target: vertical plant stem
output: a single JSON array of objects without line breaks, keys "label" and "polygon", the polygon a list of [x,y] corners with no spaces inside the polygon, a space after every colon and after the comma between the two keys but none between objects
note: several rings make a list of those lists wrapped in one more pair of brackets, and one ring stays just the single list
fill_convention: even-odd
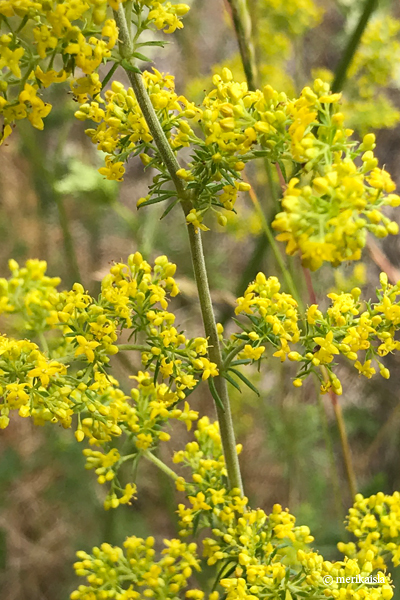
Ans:
[{"label": "vertical plant stem", "polygon": [[232,17],[240,52],[242,62],[248,84],[249,89],[253,90],[256,88],[257,72],[257,68],[255,58],[255,52],[252,39],[252,25],[251,18],[246,0],[227,0],[231,9]]},{"label": "vertical plant stem", "polygon": [[321,396],[317,380],[315,380],[316,386],[316,392],[319,412],[320,414],[320,418],[323,430],[324,439],[326,450],[328,454],[330,466],[331,478],[337,516],[337,517],[341,527],[344,519],[343,508],[344,505],[341,492],[337,467],[331,436],[329,430],[328,421],[323,400]]},{"label": "vertical plant stem", "polygon": [[[209,356],[211,361],[215,362],[220,374],[215,379],[215,386],[222,401],[223,409],[216,405],[222,443],[230,487],[240,489],[243,494],[243,489],[237,452],[228,392],[226,380],[222,376],[223,364],[210,293],[202,244],[201,234],[189,223],[188,231],[195,278],[198,290],[203,321],[206,336],[209,342]],[[191,198],[182,181],[176,174],[180,166],[163,131],[146,90],[141,74],[127,70],[126,72],[155,143],[174,184],[185,215],[191,210]],[[122,4],[120,4],[118,10],[114,12],[116,22],[119,29],[120,51],[122,57],[129,61],[132,55],[132,44]]]},{"label": "vertical plant stem", "polygon": [[332,91],[335,92],[341,91],[344,85],[349,67],[359,44],[363,33],[373,12],[377,8],[378,0],[366,0],[364,7],[359,20],[349,40],[342,57],[337,67],[333,83],[332,84]]},{"label": "vertical plant stem", "polygon": [[62,198],[59,194],[55,193],[55,199],[59,216],[59,220],[62,232],[65,252],[71,277],[73,278],[74,282],[81,282],[81,277],[74,244],[73,238],[70,230],[68,218],[64,203]]},{"label": "vertical plant stem", "polygon": [[310,272],[308,268],[303,267],[303,272],[306,283],[307,289],[309,295],[309,299],[312,304],[317,304],[317,300],[312,281]]},{"label": "vertical plant stem", "polygon": [[[196,232],[193,226],[189,225],[188,229],[195,277],[198,290],[205,331],[209,342],[209,355],[211,360],[216,363],[220,374],[223,368],[223,363],[211,298],[200,232]],[[226,380],[221,375],[215,379],[215,386],[222,401],[222,408],[216,403],[216,407],[220,428],[221,438],[223,443],[225,459],[231,488],[239,488],[243,494],[243,488],[239,463],[237,455],[235,437]]]},{"label": "vertical plant stem", "polygon": [[357,484],[351,454],[347,433],[343,416],[341,405],[335,393],[331,392],[331,399],[335,414],[338,426],[341,443],[347,478],[352,499],[354,500],[357,490]]}]

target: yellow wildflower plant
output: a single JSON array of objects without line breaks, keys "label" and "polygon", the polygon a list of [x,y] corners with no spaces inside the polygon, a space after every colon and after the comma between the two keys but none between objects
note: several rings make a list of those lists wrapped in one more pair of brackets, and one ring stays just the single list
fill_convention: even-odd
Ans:
[{"label": "yellow wildflower plant", "polygon": [[400,527],[400,495],[398,491],[390,495],[379,492],[368,498],[364,498],[361,493],[356,495],[354,505],[349,511],[347,522],[347,528],[357,538],[357,545],[352,542],[346,544],[342,542],[338,544],[339,550],[349,557],[371,562],[374,569],[385,569],[385,555],[390,554],[395,568],[400,564],[400,549],[399,545]]},{"label": "yellow wildflower plant", "polygon": [[[351,140],[352,130],[345,128],[343,115],[340,110],[341,94],[331,94],[327,84],[316,79],[313,89],[305,87],[298,99],[291,99],[267,85],[261,90],[249,91],[246,83],[235,82],[229,69],[224,68],[221,75],[213,76],[214,89],[206,95],[200,108],[175,92],[173,77],[154,70],[142,75],[152,104],[171,147],[177,153],[188,146],[192,148],[192,159],[187,168],[181,168],[176,173],[195,199],[185,219],[197,230],[208,231],[204,218],[208,211],[215,212],[221,225],[226,222],[221,212],[234,211],[238,194],[250,190],[250,184],[241,180],[241,174],[247,162],[263,156],[277,164],[288,180],[282,201],[282,211],[276,215],[273,226],[279,233],[277,239],[286,242],[287,254],[300,253],[303,264],[315,271],[326,261],[336,266],[346,261],[360,259],[368,231],[380,238],[398,233],[398,226],[381,212],[386,205],[397,206],[400,200],[394,192],[395,185],[386,170],[377,168],[378,162],[374,155],[375,139],[374,134],[367,134],[360,145]],[[99,125],[85,131],[99,149],[107,152],[106,165],[99,171],[109,179],[123,180],[124,162],[131,156],[140,155],[144,166],[158,169],[147,197],[139,200],[139,207],[168,200],[167,214],[179,200],[168,186],[169,178],[165,174],[161,157],[154,148],[153,139],[132,88],[126,89],[118,82],[114,82],[110,91],[106,92],[104,108],[99,99],[84,103],[74,115],[81,120],[90,119]],[[289,159],[299,176],[290,177],[284,165]],[[354,161],[361,157],[361,167]]]},{"label": "yellow wildflower plant", "polygon": [[[391,375],[380,359],[400,348],[396,335],[400,327],[400,283],[391,286],[383,272],[375,301],[361,302],[358,287],[342,293],[330,292],[328,308],[313,303],[303,313],[293,295],[283,292],[278,278],[259,273],[238,299],[235,321],[240,329],[225,340],[223,327],[215,323],[201,240],[210,211],[224,227],[240,195],[252,189],[242,172],[249,162],[263,157],[278,167],[284,198],[272,224],[289,255],[299,252],[303,265],[312,269],[359,259],[369,231],[379,238],[398,233],[398,226],[383,213],[384,207],[400,205],[390,174],[377,166],[374,134],[365,134],[361,143],[352,140],[342,109],[342,97],[319,78],[296,95],[277,91],[269,84],[253,90],[226,67],[212,77],[212,86],[199,105],[176,92],[173,76],[155,69],[141,73],[134,61],[147,59],[140,49],[158,42],[141,33],[162,31],[168,35],[181,28],[187,4],[152,0],[0,0],[0,111],[3,121],[2,141],[8,138],[16,121],[26,118],[40,131],[51,109],[42,90],[65,81],[79,104],[76,119],[95,123],[85,133],[106,156],[99,173],[111,180],[123,181],[126,161],[138,155],[144,167],[157,170],[147,196],[138,200],[139,207],[167,200],[164,216],[180,202],[187,222],[205,335],[191,338],[181,330],[171,307],[180,290],[175,279],[176,265],[162,255],[151,264],[137,251],[125,261],[113,263],[96,299],[79,283],[59,292],[60,279],[48,277],[44,261],[30,260],[22,267],[10,260],[11,277],[0,280],[0,313],[32,340],[0,336],[0,429],[6,429],[14,412],[38,425],[57,424],[74,431],[77,443],[85,442],[86,467],[106,489],[103,507],[108,510],[131,503],[139,492],[135,467],[127,482],[125,465],[147,459],[173,479],[181,499],[178,505],[179,538],[164,540],[164,548],[156,551],[154,538],[127,537],[123,549],[105,543],[88,553],[79,551],[75,571],[86,582],[71,594],[71,600],[124,600],[155,597],[161,600],[238,600],[310,598],[315,599],[391,600],[394,591],[383,557],[389,552],[396,566],[400,561],[399,494],[356,497],[347,522],[359,545],[339,545],[347,558],[331,563],[311,547],[314,539],[308,526],[298,526],[294,517],[277,502],[269,515],[261,508],[252,508],[243,490],[238,459],[242,446],[236,443],[226,382],[240,390],[242,384],[259,393],[243,371],[245,366],[262,360],[272,347],[274,358],[298,364],[294,385],[298,388],[311,373],[321,380],[321,392],[343,393],[336,371],[336,360],[343,357],[365,378]],[[265,0],[263,9],[274,7],[276,18],[295,34],[318,22],[320,11],[311,0]],[[181,421],[189,431],[198,420],[193,440],[174,452],[174,471],[155,454],[160,443],[169,442],[172,421]],[[113,355],[130,350],[140,353],[141,369],[131,375],[133,389],[124,389],[112,374]],[[187,398],[205,380],[215,401],[218,422],[200,415]],[[193,586],[192,575],[202,570],[201,554],[215,580],[206,592]],[[117,67],[125,69],[131,88],[115,81],[105,90]],[[202,552],[181,539],[202,532]],[[272,52],[286,44],[289,38],[275,36]],[[368,62],[359,57],[354,68],[368,71]],[[107,63],[113,64],[101,82],[99,68]],[[368,580],[375,568],[379,581]]]},{"label": "yellow wildflower plant", "polygon": [[[312,372],[321,379],[321,392],[325,393],[331,389],[338,395],[342,394],[342,385],[335,374],[336,358],[342,356],[352,363],[360,375],[370,378],[377,372],[386,379],[390,377],[390,372],[380,361],[383,357],[400,349],[396,335],[400,322],[400,282],[394,286],[388,283],[387,275],[382,272],[376,302],[368,301],[364,306],[360,298],[361,290],[354,287],[350,293],[329,293],[330,306],[322,311],[317,304],[310,305],[303,316],[299,314],[297,302],[291,295],[280,292],[280,283],[276,277],[267,278],[261,272],[237,301],[236,314],[247,318],[238,322],[243,331],[233,335],[233,339],[225,344],[226,368],[224,375],[232,384],[232,374],[248,384],[242,373],[236,369],[239,365],[252,363],[263,357],[267,344],[276,351],[272,354],[283,362],[287,360],[299,363],[299,370],[293,382],[295,387],[301,387],[303,380]],[[321,368],[327,369],[330,378],[325,382],[324,372]]]},{"label": "yellow wildflower plant", "polygon": [[[86,579],[86,583],[71,594],[71,600],[86,600],[90,598],[114,597],[123,598],[148,597],[162,589],[167,591],[169,599],[192,598],[216,600],[220,597],[218,589],[230,599],[244,598],[251,600],[261,597],[273,597],[283,594],[287,597],[350,597],[357,593],[360,597],[390,600],[393,594],[390,578],[386,573],[386,567],[379,559],[379,550],[370,544],[364,553],[341,561],[330,562],[309,547],[314,539],[307,526],[297,526],[295,517],[278,504],[274,505],[271,513],[267,514],[261,509],[251,509],[246,498],[235,488],[228,490],[226,486],[226,471],[218,425],[204,416],[198,423],[195,439],[174,455],[174,464],[183,464],[190,477],[186,480],[182,477],[175,477],[177,490],[185,494],[188,503],[179,503],[178,512],[181,527],[180,536],[186,536],[203,528],[210,533],[203,540],[203,557],[216,574],[212,593],[207,597],[203,591],[191,587],[188,579],[194,570],[201,570],[196,543],[185,544],[179,539],[165,540],[160,560],[156,562],[153,538],[144,539],[133,536],[126,539],[123,549],[106,544],[93,548],[92,553],[77,552],[76,574]],[[395,524],[391,515],[389,524],[386,516],[398,500],[398,492],[391,497],[380,494],[364,500],[360,494],[349,514],[349,522],[358,536],[378,533],[381,526],[387,540],[395,540],[391,546],[398,548],[398,537],[393,528]],[[90,457],[94,466],[104,464],[103,471],[119,457],[114,455],[102,458]],[[375,506],[382,524],[367,518]],[[356,515],[366,510],[365,525],[356,523]],[[350,546],[340,543],[339,548],[343,551]],[[371,575],[373,569],[378,569],[374,580]],[[382,512],[379,505],[386,507]],[[164,557],[170,558],[166,564]]]},{"label": "yellow wildflower plant", "polygon": [[[139,50],[148,43],[139,41],[141,34],[152,27],[170,33],[181,27],[181,19],[188,11],[188,5],[138,0],[125,7],[119,2],[74,2],[58,3],[32,2],[14,6],[3,1],[0,12],[5,17],[0,38],[0,63],[3,68],[0,95],[0,111],[4,118],[3,138],[9,137],[14,121],[27,118],[40,130],[51,108],[41,97],[41,89],[69,78],[78,68],[83,75],[72,78],[69,85],[81,105],[74,115],[81,121],[92,121],[97,125],[86,130],[93,143],[107,155],[100,173],[110,180],[123,181],[126,160],[138,154],[146,168],[152,167],[158,171],[146,197],[139,200],[138,207],[167,200],[166,214],[183,198],[170,188],[171,177],[190,194],[190,202],[185,209],[187,222],[197,230],[208,231],[206,216],[211,210],[221,226],[228,222],[223,212],[234,212],[239,192],[250,191],[250,184],[241,177],[247,162],[263,157],[276,164],[286,182],[281,212],[276,215],[273,225],[288,254],[299,253],[304,265],[315,271],[326,261],[336,266],[345,261],[359,259],[369,231],[379,238],[398,233],[398,226],[381,212],[386,205],[397,206],[400,202],[389,174],[380,168],[373,152],[375,142],[372,134],[367,134],[361,145],[351,140],[352,131],[346,127],[341,105],[341,94],[330,92],[329,85],[318,78],[312,87],[305,87],[297,99],[275,90],[268,84],[260,90],[249,90],[245,82],[235,81],[228,67],[212,77],[213,89],[205,95],[200,107],[176,92],[173,76],[154,70],[143,74],[142,80],[170,150],[176,156],[190,147],[191,156],[187,165],[167,173],[150,125],[136,97],[135,84],[127,90],[119,81],[112,81],[111,89],[101,93],[118,64],[134,77],[140,72],[130,59],[142,60],[146,58]],[[311,1],[291,5],[274,4],[275,16],[282,11],[291,15],[293,32],[319,20],[319,11]],[[121,11],[137,31],[127,54],[122,44],[127,32],[117,32]],[[105,62],[114,63],[108,74],[100,83],[98,68]],[[21,21],[17,37],[8,27],[9,16]],[[37,57],[32,58],[25,49],[30,43],[37,47]],[[367,63],[359,58],[354,68],[362,71]],[[53,68],[57,56],[60,60],[57,69]],[[89,19],[94,27],[85,27]]]},{"label": "yellow wildflower plant", "polygon": [[[101,88],[93,84],[97,69],[103,64],[112,60],[112,52],[118,43],[118,28],[112,13],[127,0],[67,0],[52,2],[31,0],[19,1],[2,0],[0,5],[0,114],[4,120],[0,144],[9,136],[14,122],[27,117],[35,128],[44,129],[43,119],[50,113],[52,106],[41,99],[41,89],[70,78],[72,90],[83,100],[82,94],[90,93],[97,96]],[[132,3],[131,18],[138,31],[136,45],[138,50],[148,44],[138,40],[140,34],[149,29],[161,30],[169,34],[182,27],[182,18],[190,8],[184,3],[175,4],[165,0],[144,2],[137,0]],[[77,67],[85,76],[76,78],[74,74]],[[148,60],[140,52],[135,51],[136,58]],[[7,19],[12,19],[13,26],[12,30]],[[52,67],[56,62],[57,70]]]}]

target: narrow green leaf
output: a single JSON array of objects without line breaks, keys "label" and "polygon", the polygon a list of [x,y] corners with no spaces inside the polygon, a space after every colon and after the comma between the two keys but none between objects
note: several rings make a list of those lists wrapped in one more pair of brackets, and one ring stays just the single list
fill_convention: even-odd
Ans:
[{"label": "narrow green leaf", "polygon": [[185,399],[193,393],[197,388],[202,380],[199,380],[196,384],[192,389],[188,389],[184,390],[185,395]]},{"label": "narrow green leaf", "polygon": [[164,48],[164,46],[170,43],[167,41],[149,41],[147,42],[137,43],[136,46],[137,47],[156,46]]},{"label": "narrow green leaf", "polygon": [[196,536],[199,525],[200,524],[201,512],[200,512],[194,517],[193,522],[193,529],[192,534],[194,537]]},{"label": "narrow green leaf", "polygon": [[239,359],[235,361],[232,361],[231,366],[237,366],[246,364],[250,364],[251,363],[251,359]]},{"label": "narrow green leaf", "polygon": [[156,364],[155,369],[153,380],[154,384],[156,384],[161,364],[161,362],[159,359]]},{"label": "narrow green leaf", "polygon": [[146,206],[154,204],[161,202],[165,200],[165,198],[155,197],[157,198],[151,198],[148,200],[147,200],[139,205],[138,208],[139,209],[144,206]]},{"label": "narrow green leaf", "polygon": [[164,219],[174,207],[180,200],[180,198],[176,198],[167,208],[163,213],[161,217],[160,216],[160,220]]},{"label": "narrow green leaf", "polygon": [[215,384],[212,377],[209,377],[208,380],[209,388],[212,396],[216,403],[223,412],[225,412],[225,410],[224,406],[215,386]]},{"label": "narrow green leaf", "polygon": [[141,74],[141,70],[137,67],[136,67],[131,64],[125,59],[124,58],[121,62],[121,65],[124,69],[132,72]]},{"label": "narrow green leaf", "polygon": [[223,376],[227,381],[241,393],[242,393],[241,389],[237,382],[227,373],[224,373]]},{"label": "narrow green leaf", "polygon": [[152,62],[150,58],[147,57],[139,52],[134,52],[133,55],[136,58],[143,61],[148,62]]},{"label": "narrow green leaf", "polygon": [[237,566],[237,565],[236,561],[231,568],[229,568],[225,573],[225,570],[228,566],[230,564],[233,562],[231,558],[229,558],[223,565],[219,571],[217,575],[211,591],[211,593],[215,591],[221,579],[228,577],[235,570]]},{"label": "narrow green leaf", "polygon": [[260,396],[260,392],[255,387],[242,373],[236,369],[231,367],[229,370],[233,372],[237,377],[255,393],[259,396]]},{"label": "narrow green leaf", "polygon": [[286,183],[287,181],[287,176],[285,167],[282,160],[278,160],[277,162],[281,170],[283,177],[285,181]]},{"label": "narrow green leaf", "polygon": [[233,317],[232,316],[232,320],[244,331],[248,333],[251,331],[251,330],[252,329],[245,325],[237,319]]},{"label": "narrow green leaf", "polygon": [[118,67],[119,66],[118,63],[114,63],[104,78],[101,84],[102,88],[103,89],[107,84],[110,80]]}]

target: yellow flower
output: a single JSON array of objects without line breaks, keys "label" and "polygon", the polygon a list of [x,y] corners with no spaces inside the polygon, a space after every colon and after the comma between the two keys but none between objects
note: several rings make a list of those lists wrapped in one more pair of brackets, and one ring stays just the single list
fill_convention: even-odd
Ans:
[{"label": "yellow flower", "polygon": [[265,350],[265,346],[258,346],[257,348],[253,348],[250,344],[246,344],[243,350],[240,354],[240,357],[250,359],[256,361],[260,359]]},{"label": "yellow flower", "polygon": [[24,90],[19,94],[19,100],[22,105],[26,105],[31,108],[28,113],[28,118],[34,127],[40,130],[44,128],[43,118],[49,114],[52,108],[50,104],[44,103],[37,95],[37,88],[25,82]]},{"label": "yellow flower", "polygon": [[64,82],[68,76],[67,72],[63,69],[57,72],[57,71],[51,69],[45,72],[44,73],[39,65],[35,68],[35,75],[37,79],[39,79],[42,84],[45,88],[49,87],[51,84]]},{"label": "yellow flower", "polygon": [[51,377],[57,374],[65,374],[66,370],[65,366],[55,361],[48,362],[42,359],[39,359],[36,367],[28,372],[28,376],[32,378],[39,378],[43,386],[47,387],[50,381],[50,377]]},{"label": "yellow flower", "polygon": [[94,341],[88,341],[83,335],[79,335],[75,338],[78,344],[78,348],[75,351],[75,357],[85,354],[89,362],[94,362],[95,356],[93,350],[98,347],[101,343]]},{"label": "yellow flower", "polygon": [[323,364],[328,364],[333,361],[333,356],[340,353],[338,349],[333,342],[333,331],[329,331],[325,338],[319,336],[313,338],[314,342],[320,347],[316,353],[315,351],[315,357]]},{"label": "yellow flower", "polygon": [[191,224],[195,227],[196,233],[198,229],[200,229],[204,231],[208,231],[210,229],[201,222],[203,218],[201,213],[195,209],[191,209],[189,213],[186,217],[187,224]]},{"label": "yellow flower", "polygon": [[125,169],[121,161],[113,162],[112,157],[106,157],[106,167],[102,167],[99,169],[99,173],[105,176],[109,180],[123,181],[123,176],[125,172]]},{"label": "yellow flower", "polygon": [[354,362],[355,369],[356,367],[359,372],[359,373],[363,375],[367,378],[371,378],[376,372],[375,368],[371,367],[371,360],[367,360],[363,365],[358,361]]},{"label": "yellow flower", "polygon": [[25,390],[26,387],[28,387],[28,383],[13,383],[5,385],[5,388],[7,392],[7,400],[8,404],[14,408],[19,408],[23,405],[29,403],[29,394]]}]

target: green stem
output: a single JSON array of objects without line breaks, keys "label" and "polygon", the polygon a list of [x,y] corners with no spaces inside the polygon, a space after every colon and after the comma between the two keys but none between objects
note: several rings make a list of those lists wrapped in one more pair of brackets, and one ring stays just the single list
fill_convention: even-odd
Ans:
[{"label": "green stem", "polygon": [[232,17],[240,52],[241,58],[247,81],[249,89],[253,90],[256,89],[257,70],[255,58],[255,53],[252,38],[252,25],[251,18],[247,3],[247,0],[227,0],[232,12]]},{"label": "green stem", "polygon": [[329,458],[330,466],[330,472],[334,498],[336,511],[338,520],[341,526],[344,519],[343,508],[344,504],[341,493],[341,490],[337,468],[331,436],[329,431],[329,427],[324,403],[320,392],[318,380],[314,379],[318,406],[322,427],[326,450]]},{"label": "green stem", "polygon": [[59,216],[59,220],[63,236],[64,247],[69,269],[70,275],[73,278],[74,282],[81,282],[81,277],[74,244],[73,238],[70,230],[68,218],[64,203],[62,198],[59,194],[55,194],[55,200]]},{"label": "green stem", "polygon": [[189,225],[188,229],[194,270],[205,331],[209,342],[209,359],[216,364],[220,375],[214,379],[215,386],[223,405],[216,404],[216,407],[228,476],[231,488],[239,488],[243,494],[243,488],[239,463],[236,448],[236,444],[229,398],[226,380],[221,375],[223,368],[223,362],[212,304],[200,232],[196,232],[193,226]]},{"label": "green stem", "polygon": [[159,469],[175,481],[179,478],[178,475],[163,462],[157,457],[149,451],[145,450],[142,454],[142,456],[155,465]]},{"label": "green stem", "polygon": [[264,165],[267,175],[268,183],[270,192],[270,196],[276,209],[279,210],[280,206],[279,199],[275,185],[273,176],[273,172],[269,158],[264,158]]},{"label": "green stem", "polygon": [[[180,167],[161,126],[146,90],[142,75],[127,69],[127,75],[134,91],[140,108],[149,128],[159,152],[174,184],[185,215],[189,212],[192,205],[190,196],[183,182],[176,174]],[[211,361],[215,363],[221,374],[223,366],[222,357],[212,304],[200,232],[196,232],[192,225],[188,224],[188,231],[194,271],[199,297],[205,332],[209,342],[209,356]],[[229,483],[231,488],[238,488],[243,492],[239,463],[236,449],[236,445],[226,380],[221,375],[215,378],[215,385],[222,402],[222,407],[216,406],[220,429],[221,438],[228,475]],[[119,31],[120,42],[119,46],[122,57],[130,61],[133,49],[123,7],[121,3],[117,12],[113,12]]]},{"label": "green stem", "polygon": [[338,65],[332,85],[332,92],[342,91],[347,74],[348,69],[352,61],[366,27],[371,16],[378,4],[378,0],[366,0],[365,5],[355,29],[349,40],[341,60]]},{"label": "green stem", "polygon": [[339,403],[335,394],[331,394],[331,398],[338,426],[342,449],[348,483],[352,500],[354,500],[357,490],[357,484],[351,454],[347,433],[340,402]]}]

